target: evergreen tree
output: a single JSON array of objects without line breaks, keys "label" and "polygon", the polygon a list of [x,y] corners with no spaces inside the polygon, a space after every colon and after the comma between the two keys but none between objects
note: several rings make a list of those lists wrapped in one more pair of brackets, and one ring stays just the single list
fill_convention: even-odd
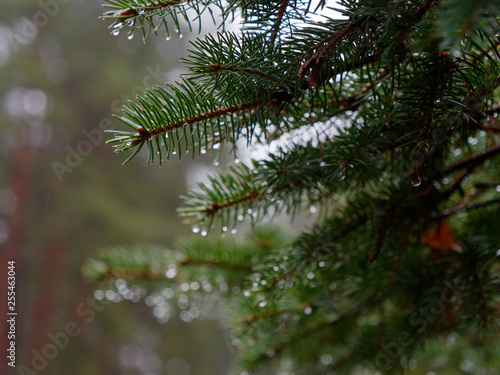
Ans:
[{"label": "evergreen tree", "polygon": [[[247,219],[253,228],[244,240],[228,236],[222,239],[190,238],[182,240],[175,251],[144,247],[119,248],[102,251],[84,267],[87,276],[112,284],[118,277],[122,291],[155,279],[159,286],[149,303],[159,307],[172,297],[185,321],[203,315],[203,303],[222,296],[238,358],[236,373],[247,374],[270,368],[281,374],[347,374],[402,373],[417,368],[420,372],[457,373],[459,368],[424,360],[446,349],[468,373],[494,374],[500,365],[495,347],[499,325],[500,187],[500,89],[500,2],[483,0],[341,0],[336,4],[322,0],[316,6],[309,0],[150,1],[146,0],[109,0],[104,18],[112,20],[113,33],[123,32],[161,35],[180,34],[182,25],[202,27],[202,14],[211,14],[220,31],[195,40],[183,61],[190,72],[176,82],[149,90],[123,109],[124,115],[118,117],[130,130],[113,132],[116,152],[131,151],[128,161],[144,147],[148,149],[150,163],[189,153],[194,156],[228,144],[235,153],[237,140],[246,140],[249,145],[267,145],[267,156],[245,164],[236,162],[187,194],[181,214],[197,233],[230,232]],[[317,214],[311,228],[295,235],[271,226],[258,226],[259,221],[277,214],[295,215],[308,210]],[[236,17],[242,20],[241,33],[226,32],[223,25]],[[467,345],[474,345],[477,364],[460,352]],[[337,5],[340,16],[313,16]],[[223,12],[221,21],[213,15],[217,7]],[[159,310],[158,316],[168,316],[170,309]]]}]

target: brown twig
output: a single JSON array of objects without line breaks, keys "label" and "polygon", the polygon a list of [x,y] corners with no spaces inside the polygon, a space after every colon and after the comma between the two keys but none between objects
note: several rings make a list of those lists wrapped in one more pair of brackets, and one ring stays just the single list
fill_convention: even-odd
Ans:
[{"label": "brown twig", "polygon": [[466,158],[460,160],[448,166],[443,170],[442,174],[445,175],[453,172],[460,169],[469,168],[473,168],[480,164],[484,162],[488,159],[499,154],[500,154],[500,144],[499,144],[484,151],[479,152]]},{"label": "brown twig", "polygon": [[182,4],[187,3],[182,0],[172,0],[170,1],[162,1],[150,2],[143,6],[138,6],[134,8],[127,8],[120,12],[117,16],[117,21],[123,21],[140,15],[138,9],[146,11],[149,11]]},{"label": "brown twig", "polygon": [[484,207],[491,205],[500,204],[500,199],[493,199],[487,201],[479,202],[475,204],[468,205],[460,205],[452,209],[447,209],[441,212],[437,217],[437,219],[442,219],[458,213],[472,210]]},{"label": "brown twig", "polygon": [[271,39],[274,45],[274,42],[280,29],[281,24],[285,13],[289,3],[289,0],[283,0],[279,9],[277,16],[277,18],[274,24],[273,29],[271,36]]},{"label": "brown twig", "polygon": [[257,100],[245,103],[222,107],[205,113],[197,114],[191,117],[183,118],[165,125],[150,129],[145,129],[141,127],[137,128],[138,134],[138,138],[132,142],[132,146],[142,143],[154,136],[160,134],[188,125],[231,114],[257,108],[265,103],[261,100]]}]

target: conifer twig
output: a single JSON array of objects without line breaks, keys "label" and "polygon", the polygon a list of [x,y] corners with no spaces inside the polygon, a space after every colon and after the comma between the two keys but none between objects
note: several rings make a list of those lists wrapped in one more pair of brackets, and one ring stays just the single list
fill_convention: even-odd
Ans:
[{"label": "conifer twig", "polygon": [[467,168],[471,168],[483,163],[490,158],[500,154],[500,144],[495,146],[488,149],[484,151],[479,152],[466,158],[460,160],[444,168],[441,175],[446,175],[455,171],[459,169]]}]

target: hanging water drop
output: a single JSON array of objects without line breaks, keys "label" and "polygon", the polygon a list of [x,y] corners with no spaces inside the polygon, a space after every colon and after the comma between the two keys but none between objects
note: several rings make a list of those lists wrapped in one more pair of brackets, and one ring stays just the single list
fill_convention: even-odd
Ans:
[{"label": "hanging water drop", "polygon": [[236,234],[237,233],[237,229],[232,229],[231,232],[231,234]]},{"label": "hanging water drop", "polygon": [[205,237],[206,235],[207,237],[208,233],[206,230],[202,230],[201,232],[201,236]]},{"label": "hanging water drop", "polygon": [[192,228],[192,232],[194,233],[198,233],[200,232],[200,228],[195,226],[195,227]]},{"label": "hanging water drop", "polygon": [[411,178],[411,182],[413,186],[417,187],[421,185],[421,178],[419,173],[417,172],[413,172],[410,177]]},{"label": "hanging water drop", "polygon": [[119,30],[116,30],[111,33],[115,36],[119,35],[120,30],[119,32]]},{"label": "hanging water drop", "polygon": [[240,163],[240,161],[237,157],[236,159],[235,157],[234,162],[236,164]]},{"label": "hanging water drop", "polygon": [[213,165],[214,163],[214,166],[219,166],[220,163],[218,161],[214,161]]},{"label": "hanging water drop", "polygon": [[223,232],[225,232],[229,229],[228,228],[227,226],[223,226],[222,229]]},{"label": "hanging water drop", "polygon": [[202,148],[200,151],[201,154],[206,154],[206,152],[207,152],[205,148]]},{"label": "hanging water drop", "polygon": [[309,207],[309,210],[311,214],[315,214],[317,211],[317,210],[316,206],[312,205]]},{"label": "hanging water drop", "polygon": [[171,39],[171,38],[169,34],[166,34],[165,38],[167,42],[168,41]]},{"label": "hanging water drop", "polygon": [[133,36],[133,34],[129,34],[127,38],[130,40],[133,39],[134,34]]},{"label": "hanging water drop", "polygon": [[266,301],[262,301],[258,303],[259,307],[264,307],[268,304],[267,303]]},{"label": "hanging water drop", "polygon": [[311,306],[306,306],[304,309],[304,314],[309,315],[312,313],[312,309]]}]

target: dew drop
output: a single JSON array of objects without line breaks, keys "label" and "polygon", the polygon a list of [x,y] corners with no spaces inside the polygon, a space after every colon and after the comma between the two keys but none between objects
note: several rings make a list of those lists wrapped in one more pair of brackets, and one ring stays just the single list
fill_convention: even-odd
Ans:
[{"label": "dew drop", "polygon": [[214,161],[213,165],[214,163],[214,166],[219,166],[220,163],[218,161]]},{"label": "dew drop", "polygon": [[497,185],[496,187],[496,191],[500,193],[500,185]]},{"label": "dew drop", "polygon": [[221,145],[220,143],[217,143],[213,145],[212,148],[213,149],[219,149]]},{"label": "dew drop", "polygon": [[195,226],[195,227],[192,228],[192,232],[194,233],[198,233],[200,232],[200,228]]},{"label": "dew drop", "polygon": [[231,234],[236,234],[237,233],[237,229],[232,229],[231,232]]},{"label": "dew drop", "polygon": [[500,256],[500,250],[499,248],[496,252],[496,256]]},{"label": "dew drop", "polygon": [[306,306],[304,309],[304,314],[309,315],[312,313],[312,309],[311,306]]},{"label": "dew drop", "polygon": [[177,153],[178,152],[174,150],[173,152],[172,150],[172,155],[176,155]]},{"label": "dew drop", "polygon": [[468,139],[468,143],[472,145],[476,145],[478,143],[478,139],[474,137],[469,137]]},{"label": "dew drop", "polygon": [[312,205],[309,207],[309,210],[311,214],[315,214],[317,211],[317,210],[316,206]]},{"label": "dew drop", "polygon": [[111,33],[115,36],[119,35],[120,30],[119,32],[119,30],[116,30]]},{"label": "dew drop", "polygon": [[207,152],[205,148],[202,148],[200,151],[201,154],[206,154],[206,152]]},{"label": "dew drop", "polygon": [[167,278],[171,279],[175,277],[177,273],[177,272],[175,268],[169,268],[166,272],[165,274]]},{"label": "dew drop", "polygon": [[171,39],[170,35],[167,34],[165,37],[166,41],[169,41]]},{"label": "dew drop", "polygon": [[420,186],[421,184],[421,178],[419,173],[417,172],[412,172],[412,174],[410,176],[412,185],[416,187]]},{"label": "dew drop", "polygon": [[235,157],[234,162],[236,164],[240,163],[240,161],[237,157],[236,159]]},{"label": "dew drop", "polygon": [[277,272],[279,271],[279,267],[278,266],[274,266],[273,269],[276,273]]},{"label": "dew drop", "polygon": [[259,307],[265,307],[267,305],[267,301],[262,301],[258,303]]},{"label": "dew drop", "polygon": [[244,216],[240,214],[240,216],[239,214],[237,218],[238,220],[239,221],[243,221],[244,220]]},{"label": "dew drop", "polygon": [[207,237],[208,233],[206,230],[202,230],[201,232],[201,236],[205,237],[206,235]]},{"label": "dew drop", "polygon": [[117,24],[113,25],[113,28],[118,28],[123,26],[123,24],[121,23],[115,23]]},{"label": "dew drop", "polygon": [[228,228],[227,226],[223,226],[222,229],[223,232],[225,232],[229,229]]},{"label": "dew drop", "polygon": [[180,40],[181,39],[183,38],[183,34],[179,34],[178,36]]}]

